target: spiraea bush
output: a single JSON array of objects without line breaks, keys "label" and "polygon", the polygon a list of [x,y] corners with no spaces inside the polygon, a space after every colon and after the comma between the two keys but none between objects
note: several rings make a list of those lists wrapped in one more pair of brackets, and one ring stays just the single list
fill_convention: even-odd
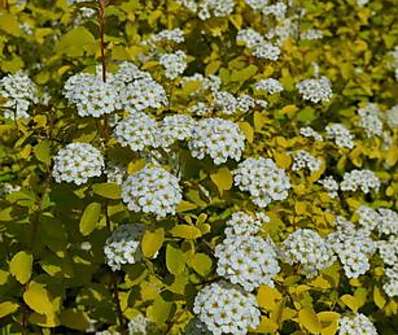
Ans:
[{"label": "spiraea bush", "polygon": [[0,0],[0,334],[22,334],[241,335],[249,334],[398,335],[398,8],[396,0],[91,0]]}]

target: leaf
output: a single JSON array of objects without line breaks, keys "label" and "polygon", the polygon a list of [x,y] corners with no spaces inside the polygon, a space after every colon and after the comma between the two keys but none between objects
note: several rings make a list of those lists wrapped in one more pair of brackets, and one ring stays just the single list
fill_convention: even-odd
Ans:
[{"label": "leaf", "polygon": [[162,323],[166,321],[170,316],[173,304],[165,301],[162,298],[158,297],[151,306],[147,308],[147,315],[149,319],[157,323]]},{"label": "leaf", "polygon": [[231,81],[240,82],[244,82],[252,77],[256,74],[258,67],[252,64],[250,64],[250,65],[241,70],[233,72],[230,78]]},{"label": "leaf", "polygon": [[0,303],[0,318],[1,318],[8,315],[13,313],[18,310],[19,306],[17,303],[8,301],[7,301]]},{"label": "leaf", "polygon": [[93,192],[96,194],[108,199],[111,199],[116,200],[121,198],[121,192],[120,187],[118,184],[114,183],[97,183],[99,184],[94,184],[92,187]]},{"label": "leaf", "polygon": [[373,292],[373,299],[376,305],[381,309],[385,306],[387,300],[386,299],[383,292],[381,291],[379,287],[375,286]]},{"label": "leaf", "polygon": [[291,156],[285,153],[279,152],[275,152],[273,156],[274,156],[275,161],[279,168],[288,169],[292,163],[292,160]]},{"label": "leaf", "polygon": [[315,110],[312,108],[308,106],[307,106],[297,114],[297,117],[298,121],[305,123],[310,123],[314,120],[316,119]]},{"label": "leaf", "polygon": [[240,129],[244,134],[246,138],[246,139],[249,143],[253,143],[254,137],[254,130],[250,123],[246,122],[239,122],[239,124],[238,124]]},{"label": "leaf", "polygon": [[76,28],[71,30],[65,34],[61,37],[56,48],[59,53],[62,53],[72,57],[79,57],[84,55],[84,52],[87,52],[91,54],[95,53],[97,46],[96,40],[89,30],[80,26]]},{"label": "leaf", "polygon": [[60,317],[61,322],[63,325],[72,329],[80,330],[82,331],[87,330],[90,326],[90,321],[84,312],[79,310],[68,309],[68,310],[63,311]]},{"label": "leaf", "polygon": [[41,162],[46,163],[44,164],[49,164],[51,160],[50,147],[50,145],[48,141],[43,141],[34,147],[33,151],[37,159]]},{"label": "leaf", "polygon": [[82,235],[86,236],[92,233],[92,232],[95,228],[99,219],[101,212],[101,204],[96,202],[92,202],[94,203],[89,204],[85,209],[80,220],[80,223],[79,228]]},{"label": "leaf", "polygon": [[166,249],[166,266],[170,273],[176,275],[180,274],[184,271],[185,267],[184,254],[180,249],[176,248],[169,244]]},{"label": "leaf", "polygon": [[40,314],[50,315],[48,316],[54,315],[55,311],[54,307],[50,300],[48,292],[45,287],[45,286],[36,282],[31,282],[26,290],[23,295],[23,298],[25,302],[31,309]]},{"label": "leaf", "polygon": [[282,298],[282,294],[275,288],[273,288],[263,285],[259,288],[257,295],[257,302],[260,307],[268,311],[272,311],[277,308],[277,304]]},{"label": "leaf", "polygon": [[320,321],[322,326],[321,335],[334,335],[337,333],[338,327],[338,321],[340,317],[339,313],[326,311],[325,312],[321,312],[317,314],[318,318]]},{"label": "leaf", "polygon": [[213,182],[216,186],[221,196],[223,195],[223,192],[231,189],[233,184],[233,178],[231,173],[229,169],[225,167],[221,167],[216,173],[210,175],[210,177]]},{"label": "leaf", "polygon": [[150,258],[154,257],[161,247],[164,241],[164,237],[165,233],[163,228],[159,228],[151,232],[150,230],[145,231],[144,235],[142,239],[141,248],[144,256]]},{"label": "leaf", "polygon": [[31,276],[32,272],[33,256],[30,254],[24,251],[20,251],[13,257],[9,265],[10,271],[11,274],[22,284],[24,284],[28,282]]},{"label": "leaf", "polygon": [[321,330],[321,324],[316,314],[313,309],[306,307],[305,307],[299,311],[298,318],[300,325],[307,329],[310,333],[315,334],[319,334]]},{"label": "leaf", "polygon": [[254,114],[253,121],[254,119],[254,128],[256,132],[260,131],[265,125],[267,122],[267,117],[263,114],[260,112],[256,111]]},{"label": "leaf", "polygon": [[206,254],[202,253],[198,253],[193,256],[193,257],[191,261],[192,268],[200,275],[204,277],[208,275],[210,273],[213,264],[211,258]]},{"label": "leaf", "polygon": [[347,294],[340,297],[340,300],[354,312],[356,313],[366,302],[367,294],[367,290],[363,288],[359,287],[360,288],[357,288],[354,294],[354,296]]},{"label": "leaf", "polygon": [[264,316],[263,316],[259,325],[256,329],[256,333],[267,334],[275,334],[279,327],[277,323],[269,318]]},{"label": "leaf", "polygon": [[173,236],[192,240],[196,239],[202,236],[202,234],[201,230],[194,226],[188,225],[178,225],[174,227],[170,231]]},{"label": "leaf", "polygon": [[0,29],[6,32],[11,35],[16,36],[20,36],[22,32],[18,23],[16,15],[4,13],[0,15]]},{"label": "leaf", "polygon": [[188,201],[182,200],[178,205],[176,210],[178,214],[179,213],[189,211],[190,211],[197,208],[199,206],[195,204]]}]

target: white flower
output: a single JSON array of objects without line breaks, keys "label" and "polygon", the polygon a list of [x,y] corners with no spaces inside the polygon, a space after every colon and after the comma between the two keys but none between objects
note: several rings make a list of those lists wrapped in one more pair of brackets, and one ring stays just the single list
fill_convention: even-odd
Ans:
[{"label": "white flower", "polygon": [[306,151],[304,150],[300,150],[294,154],[294,161],[292,166],[292,170],[294,171],[298,171],[303,169],[307,169],[312,173],[314,173],[320,169],[321,165],[321,160],[315,157]]},{"label": "white flower", "polygon": [[255,89],[264,91],[267,93],[272,95],[273,94],[282,92],[284,89],[281,83],[276,79],[272,78],[268,78],[260,81],[255,84]]},{"label": "white flower", "polygon": [[338,335],[376,335],[378,334],[377,330],[370,320],[364,315],[359,313],[352,317],[341,317],[339,320],[339,330]]},{"label": "white flower", "polygon": [[254,47],[252,52],[254,56],[260,59],[265,59],[274,61],[278,60],[281,53],[281,51],[279,47],[272,44],[272,43],[271,43],[266,42],[259,44]]},{"label": "white flower", "polygon": [[183,43],[185,39],[184,36],[184,32],[179,28],[175,28],[177,29],[167,30],[163,30],[160,32],[151,36],[150,38],[144,41],[144,45],[145,44],[149,45],[155,48],[157,43],[166,42],[173,42],[178,44]]},{"label": "white flower", "polygon": [[396,236],[390,236],[388,240],[381,240],[377,242],[377,246],[379,251],[379,253],[384,263],[389,266],[393,266],[398,265],[398,237]]},{"label": "white flower", "polygon": [[318,181],[328,192],[329,196],[332,198],[336,198],[338,195],[339,185],[333,176],[328,176]]},{"label": "white flower", "polygon": [[225,233],[227,237],[240,236],[245,236],[256,235],[260,230],[264,223],[268,223],[271,219],[263,213],[256,213],[256,217],[243,212],[237,212],[232,214],[231,218],[227,221],[226,226]]},{"label": "white flower", "polygon": [[333,123],[326,126],[326,135],[328,139],[333,139],[338,147],[352,149],[354,146],[354,137],[346,127],[341,124],[335,123]]},{"label": "white flower", "polygon": [[21,190],[21,186],[17,185],[14,185],[10,183],[1,183],[0,186],[0,196],[4,196],[9,194],[12,193],[17,192]]},{"label": "white flower", "polygon": [[280,270],[277,259],[277,254],[272,244],[260,237],[252,236],[232,236],[225,238],[223,243],[218,245],[215,249],[215,256],[218,260],[217,265],[217,274],[227,279],[235,284],[240,284],[246,291],[250,292],[262,285],[274,286],[273,278]]},{"label": "white flower", "polygon": [[219,91],[214,93],[214,100],[213,104],[215,109],[219,110],[221,114],[227,115],[231,115],[235,113],[237,109],[238,105],[238,102],[236,98],[231,94],[225,91]]},{"label": "white flower", "polygon": [[111,113],[120,108],[119,99],[117,92],[111,82],[104,82],[96,75],[85,73],[79,73],[69,78],[64,85],[64,95],[70,103],[76,106],[79,116],[84,117],[88,116],[99,117],[105,114]]},{"label": "white flower", "polygon": [[380,220],[377,226],[377,231],[378,229],[379,234],[390,235],[394,235],[398,236],[398,213],[390,209],[386,208],[378,208],[379,220]]},{"label": "white flower", "polygon": [[265,42],[264,37],[259,33],[251,28],[246,28],[248,29],[243,29],[239,30],[239,31],[236,38],[237,43],[240,44],[246,45],[248,48],[252,48],[260,44]]},{"label": "white flower", "polygon": [[357,5],[359,6],[363,6],[367,4],[368,4],[369,0],[357,0]]},{"label": "white flower", "polygon": [[266,6],[262,8],[262,13],[265,15],[274,15],[277,20],[281,20],[285,18],[287,10],[287,6],[283,1],[279,1],[275,3],[276,4]]},{"label": "white flower", "polygon": [[264,7],[268,5],[269,1],[270,0],[245,0],[246,3],[253,9],[259,11],[261,11]]},{"label": "white flower", "polygon": [[386,279],[383,288],[385,292],[389,297],[393,298],[398,296],[398,265],[396,264],[391,268],[387,268],[385,272]]},{"label": "white flower", "polygon": [[193,157],[203,160],[206,155],[210,156],[216,165],[222,164],[229,159],[239,160],[243,151],[245,138],[236,124],[230,121],[217,118],[208,118],[199,121],[196,127],[194,127],[192,137],[188,144]]},{"label": "white flower", "polygon": [[106,241],[105,243],[104,250],[106,264],[111,267],[112,271],[120,270],[123,265],[128,264],[136,264],[142,257],[140,249],[140,241],[144,230],[142,225],[134,224],[126,224],[118,227]]},{"label": "white flower", "polygon": [[256,159],[252,158],[248,158],[237,166],[239,167],[234,172],[234,183],[243,191],[249,192],[254,203],[261,208],[267,207],[272,201],[283,200],[287,198],[290,185],[289,179],[283,169],[278,168],[274,162],[270,159],[260,158]]},{"label": "white flower", "polygon": [[308,126],[306,127],[300,128],[299,132],[301,133],[299,134],[307,138],[312,138],[316,141],[323,141],[323,139],[322,135],[321,135],[312,128]]},{"label": "white flower", "polygon": [[118,122],[116,127],[114,131],[114,135],[117,141],[123,146],[129,146],[132,151],[141,151],[148,147],[156,147],[158,142],[158,130],[156,121],[149,116],[143,112],[136,111],[131,113],[126,118]]},{"label": "white flower", "polygon": [[366,206],[362,205],[356,210],[355,214],[359,217],[358,221],[362,228],[364,230],[369,233],[370,233],[377,227],[378,227],[381,222],[381,217],[379,213],[376,210]]},{"label": "white flower", "polygon": [[182,141],[190,139],[192,135],[196,122],[191,116],[185,115],[180,115],[179,114],[166,116],[159,125],[159,137],[158,141],[160,146],[164,148],[167,148],[177,141]]},{"label": "white flower", "polygon": [[164,67],[165,71],[165,75],[167,78],[172,80],[175,79],[184,72],[187,67],[187,57],[186,55],[183,51],[179,50],[174,53],[163,54],[160,58],[159,63]]},{"label": "white flower", "polygon": [[317,29],[310,29],[301,33],[301,39],[306,40],[315,40],[322,39],[323,35],[322,31]]},{"label": "white flower", "polygon": [[376,176],[374,172],[366,169],[360,170],[356,169],[349,172],[345,172],[343,177],[343,181],[339,184],[342,191],[350,191],[355,192],[360,189],[363,193],[369,193],[373,190],[378,192],[381,185],[380,179]]},{"label": "white flower", "polygon": [[16,118],[25,118],[29,117],[28,111],[30,106],[38,102],[37,88],[34,82],[22,71],[18,71],[17,73],[7,75],[0,80],[0,97],[5,98],[7,102],[2,106],[6,107],[4,114],[5,118],[13,119],[15,114]]},{"label": "white flower", "polygon": [[329,102],[333,94],[332,92],[331,83],[327,77],[323,76],[318,79],[309,79],[299,82],[296,86],[302,96],[304,100],[308,100],[314,103],[325,102]]},{"label": "white flower", "polygon": [[199,5],[199,9],[198,16],[201,20],[206,20],[213,16],[217,17],[221,17],[230,15],[233,11],[235,6],[235,0],[202,0]]},{"label": "white flower", "polygon": [[105,165],[103,157],[100,151],[95,148],[91,145],[86,143],[71,143],[64,148],[58,151],[54,159],[53,175],[57,183],[66,182],[80,185],[87,182],[89,177],[99,177],[102,173]]},{"label": "white flower", "polygon": [[358,109],[358,114],[360,118],[359,125],[360,127],[364,128],[365,131],[368,137],[375,136],[381,136],[383,132],[383,124],[379,116],[380,114],[380,110],[376,104],[371,103],[364,108]]},{"label": "white flower", "polygon": [[136,212],[152,213],[160,217],[164,217],[168,214],[174,214],[177,206],[182,201],[182,192],[177,178],[162,168],[158,167],[146,168],[128,177],[122,185],[122,196],[123,202],[127,204],[129,210]]},{"label": "white flower", "polygon": [[290,264],[300,264],[302,267],[301,271],[308,277],[312,277],[322,270],[332,265],[336,259],[332,250],[326,241],[318,235],[315,231],[308,229],[298,229],[287,238],[283,243],[282,251],[284,260]]},{"label": "white flower", "polygon": [[396,105],[394,106],[386,112],[386,119],[387,123],[390,128],[397,128],[398,126],[398,105]]},{"label": "white flower", "polygon": [[221,281],[209,285],[201,289],[195,298],[193,311],[212,333],[214,335],[230,334],[239,335],[246,335],[250,329],[254,329],[259,325],[261,312],[258,308],[255,296],[245,292],[238,287]]},{"label": "white flower", "polygon": [[258,100],[253,99],[251,96],[245,94],[240,96],[237,99],[237,109],[245,113],[249,112],[250,110],[256,106],[256,104],[259,104]]},{"label": "white flower", "polygon": [[141,314],[138,314],[129,321],[128,326],[128,334],[131,335],[148,335],[152,334],[155,329],[155,327],[153,323],[148,319]]}]

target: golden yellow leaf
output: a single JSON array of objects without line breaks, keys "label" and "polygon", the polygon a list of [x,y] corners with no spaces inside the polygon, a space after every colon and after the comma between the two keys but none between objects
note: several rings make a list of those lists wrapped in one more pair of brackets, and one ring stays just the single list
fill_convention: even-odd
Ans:
[{"label": "golden yellow leaf", "polygon": [[319,334],[321,331],[322,327],[317,315],[314,311],[314,310],[308,307],[305,307],[299,311],[298,318],[300,325],[310,332],[312,334]]},{"label": "golden yellow leaf", "polygon": [[22,284],[24,284],[28,282],[31,276],[32,272],[33,256],[30,254],[24,251],[20,251],[13,257],[9,265],[10,271],[11,274]]}]

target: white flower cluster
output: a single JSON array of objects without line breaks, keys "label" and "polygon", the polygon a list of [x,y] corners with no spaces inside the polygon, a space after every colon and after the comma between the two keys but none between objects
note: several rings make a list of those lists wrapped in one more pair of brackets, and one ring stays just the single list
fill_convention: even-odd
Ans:
[{"label": "white flower cluster", "polygon": [[134,264],[141,259],[140,242],[143,231],[143,226],[136,224],[126,224],[118,227],[105,242],[104,251],[106,263],[111,267],[112,271],[116,271],[121,269],[124,264]]},{"label": "white flower cluster", "polygon": [[222,244],[218,245],[215,249],[215,256],[218,260],[217,265],[217,273],[235,284],[240,284],[246,291],[250,292],[262,285],[274,286],[273,278],[280,270],[277,258],[277,254],[272,244],[260,237],[252,236],[241,236],[231,236],[225,239]]},{"label": "white flower cluster", "polygon": [[151,36],[151,37],[143,42],[144,44],[149,45],[155,47],[157,43],[168,42],[173,42],[177,44],[183,43],[185,39],[184,36],[184,32],[179,28],[175,28],[177,29],[167,30],[163,30],[160,32]]},{"label": "white flower cluster", "polygon": [[64,182],[73,183],[80,185],[87,182],[88,178],[93,177],[100,177],[105,166],[104,159],[100,151],[95,148],[91,145],[86,143],[72,143],[61,149],[60,149],[54,158],[53,176],[58,183]]},{"label": "white flower cluster", "polygon": [[308,100],[314,103],[325,102],[329,102],[333,94],[332,92],[331,83],[327,77],[323,76],[318,79],[309,79],[299,82],[296,86],[299,92],[302,96],[304,100]]},{"label": "white flower cluster", "polygon": [[377,227],[379,234],[390,235],[394,235],[398,236],[398,213],[390,209],[386,208],[378,208],[378,212],[380,217],[379,220],[380,220],[377,226]]},{"label": "white flower cluster", "polygon": [[394,266],[398,264],[398,237],[396,236],[389,236],[391,237],[387,240],[383,240],[377,241],[377,245],[379,253],[384,263],[385,264],[389,266]]},{"label": "white flower cluster", "polygon": [[337,181],[335,180],[333,176],[326,176],[326,177],[318,181],[328,192],[329,196],[332,198],[336,198],[338,195],[339,185]]},{"label": "white flower cluster", "polygon": [[121,185],[125,177],[126,171],[126,169],[119,165],[109,163],[107,167],[105,172],[107,177],[107,181],[111,183],[115,183],[119,185]]},{"label": "white flower cluster", "polygon": [[132,151],[141,151],[148,147],[158,147],[158,130],[156,121],[149,116],[143,112],[134,111],[130,113],[127,117],[117,123],[117,125],[114,131],[114,135],[117,141],[123,146],[129,146]]},{"label": "white flower cluster", "polygon": [[262,11],[264,7],[268,5],[269,1],[270,0],[245,0],[246,4],[247,4],[253,9],[258,11]]},{"label": "white flower cluster", "polygon": [[129,321],[128,326],[128,334],[131,335],[150,335],[154,329],[155,328],[152,322],[145,317],[141,314],[138,314]]},{"label": "white flower cluster", "polygon": [[365,131],[368,137],[377,136],[381,136],[383,132],[383,124],[380,118],[380,111],[378,106],[374,103],[370,103],[364,108],[358,109],[358,114],[360,118],[359,125],[360,127],[364,128]]},{"label": "white flower cluster", "polygon": [[376,335],[378,334],[377,330],[373,324],[365,315],[359,313],[352,317],[343,317],[339,319],[339,330],[338,335]]},{"label": "white flower cluster", "polygon": [[217,110],[219,110],[221,114],[227,115],[231,115],[235,113],[237,109],[238,105],[238,101],[237,100],[232,94],[225,91],[218,91],[213,94],[214,99],[214,103],[213,107]]},{"label": "white flower cluster", "polygon": [[392,298],[397,297],[398,295],[398,266],[396,263],[395,266],[390,268],[387,268],[385,271],[386,280],[384,284],[383,285],[383,289],[388,296]]},{"label": "white flower cluster", "polygon": [[37,91],[35,83],[22,71],[18,71],[17,73],[7,75],[0,80],[0,97],[5,98],[7,102],[2,106],[6,107],[4,114],[5,118],[13,119],[14,117],[19,118],[25,118],[29,117],[28,111],[30,106],[38,102]]},{"label": "white flower cluster", "polygon": [[234,0],[203,0],[199,1],[187,0],[177,0],[177,2],[189,9],[191,11],[198,14],[198,17],[202,20],[206,20],[212,17],[212,16],[217,17],[221,17],[229,15],[233,12],[235,5]]},{"label": "white flower cluster", "polygon": [[192,136],[193,130],[196,125],[196,121],[192,117],[188,115],[180,115],[179,114],[166,116],[160,123],[159,126],[159,137],[158,141],[160,145],[164,148],[171,146],[174,142],[179,141],[189,140]]},{"label": "white flower cluster", "polygon": [[273,201],[286,199],[288,196],[288,191],[291,186],[285,170],[278,168],[274,162],[270,159],[260,158],[249,158],[239,164],[237,169],[234,172],[234,184],[239,187],[241,191],[245,191],[250,193],[253,202],[258,206],[262,208],[266,207]]},{"label": "white flower cluster", "polygon": [[254,329],[259,325],[261,312],[258,308],[255,296],[247,293],[240,288],[224,282],[215,282],[201,289],[195,298],[193,310],[198,317],[214,335],[230,334],[239,335],[246,335],[250,329]]},{"label": "white flower cluster", "polygon": [[22,187],[18,185],[14,185],[10,183],[1,183],[0,186],[0,196],[4,196],[14,192],[18,192],[21,188]]},{"label": "white flower cluster", "polygon": [[398,105],[395,105],[386,112],[386,119],[387,123],[390,128],[397,128],[398,126]]},{"label": "white flower cluster", "polygon": [[321,30],[317,29],[310,29],[301,33],[300,37],[304,40],[315,40],[322,39],[323,37],[323,33]]},{"label": "white flower cluster", "polygon": [[97,117],[114,112],[116,110],[121,108],[118,95],[114,87],[111,82],[103,82],[102,79],[95,75],[87,73],[79,73],[74,75],[67,80],[64,86],[64,95],[70,103],[76,105],[79,116],[83,117],[90,116]]},{"label": "white flower cluster", "polygon": [[369,236],[367,231],[360,229],[356,230],[353,224],[341,217],[336,218],[337,230],[327,237],[327,241],[331,247],[338,256],[343,266],[345,273],[348,278],[357,278],[361,275],[365,274],[370,268],[369,258],[373,255],[376,250],[376,244]]},{"label": "white flower cluster", "polygon": [[267,93],[272,95],[273,94],[282,92],[284,89],[281,83],[276,79],[272,78],[268,78],[260,81],[255,84],[255,89],[257,90],[264,91]]},{"label": "white flower cluster", "polygon": [[281,52],[280,48],[265,40],[264,37],[254,30],[250,28],[246,29],[243,29],[238,32],[237,37],[237,43],[240,44],[246,45],[247,48],[251,49],[251,53],[257,58],[271,60],[276,61],[279,57]]},{"label": "white flower cluster", "polygon": [[240,236],[247,236],[256,235],[260,230],[263,224],[270,222],[270,218],[262,213],[258,213],[254,216],[248,214],[240,211],[232,214],[231,218],[227,221],[226,226],[225,233],[227,237]]},{"label": "white flower cluster", "polygon": [[333,251],[325,240],[314,231],[309,229],[298,229],[293,233],[288,236],[288,238],[283,243],[282,251],[284,260],[290,264],[300,264],[302,267],[301,271],[308,277],[312,277],[317,274],[320,270],[324,269],[332,265],[336,259]]},{"label": "white flower cluster", "polygon": [[283,20],[286,16],[287,10],[287,6],[283,1],[279,1],[274,4],[263,7],[262,12],[265,15],[273,15],[278,20]]},{"label": "white flower cluster", "polygon": [[338,147],[352,149],[354,146],[354,137],[350,132],[344,125],[336,123],[331,123],[333,124],[328,124],[325,129],[326,131],[326,136],[328,139],[332,139]]},{"label": "white flower cluster", "polygon": [[369,0],[357,0],[357,5],[359,6],[363,6],[369,3]]},{"label": "white flower cluster", "polygon": [[349,172],[345,172],[343,177],[343,181],[339,184],[342,191],[349,191],[356,192],[358,189],[365,193],[369,193],[373,190],[376,192],[378,192],[381,185],[380,181],[373,171],[365,169],[361,170],[356,169]]},{"label": "white flower cluster", "polygon": [[154,167],[150,168],[146,167],[144,169],[128,177],[122,185],[122,199],[127,205],[129,210],[136,212],[152,213],[160,217],[164,217],[168,214],[174,214],[177,206],[182,199],[182,192],[177,178],[162,168],[158,167]]},{"label": "white flower cluster", "polygon": [[226,162],[229,158],[238,161],[241,157],[242,152],[244,148],[244,142],[245,138],[236,124],[230,121],[217,118],[207,118],[199,121],[193,130],[192,137],[188,144],[193,157],[200,159],[202,159],[208,154],[216,165]]},{"label": "white flower cluster", "polygon": [[321,160],[315,157],[306,151],[304,150],[300,150],[294,154],[294,161],[292,166],[292,170],[294,171],[298,171],[303,169],[307,169],[312,173],[314,173],[320,169],[321,165]]},{"label": "white flower cluster", "polygon": [[159,63],[163,66],[165,70],[165,74],[166,78],[173,80],[175,79],[184,72],[187,67],[187,56],[183,51],[179,50],[174,53],[163,54],[159,59]]},{"label": "white flower cluster", "polygon": [[312,128],[308,126],[307,127],[303,127],[299,129],[300,135],[301,135],[307,138],[312,138],[316,141],[323,141],[323,139],[322,135],[321,135]]},{"label": "white flower cluster", "polygon": [[362,229],[370,234],[379,224],[381,219],[379,213],[375,210],[371,208],[364,205],[362,205],[357,209],[355,213],[358,217],[358,221]]}]

